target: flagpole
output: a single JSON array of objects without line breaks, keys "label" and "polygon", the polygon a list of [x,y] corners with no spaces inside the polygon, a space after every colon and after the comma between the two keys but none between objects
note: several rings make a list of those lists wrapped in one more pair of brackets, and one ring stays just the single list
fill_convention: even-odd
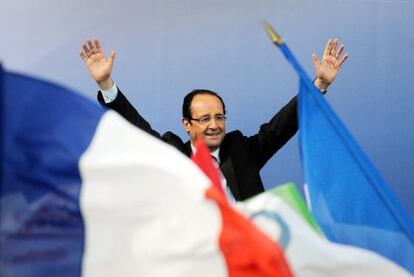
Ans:
[{"label": "flagpole", "polygon": [[302,79],[304,84],[312,91],[316,93],[317,93],[317,90],[315,86],[305,71],[296,59],[292,52],[290,50],[286,43],[284,42],[282,38],[272,27],[266,20],[262,20],[262,23],[264,28],[272,42],[272,43],[280,49],[285,57],[291,64],[296,70],[299,74],[301,79]]}]

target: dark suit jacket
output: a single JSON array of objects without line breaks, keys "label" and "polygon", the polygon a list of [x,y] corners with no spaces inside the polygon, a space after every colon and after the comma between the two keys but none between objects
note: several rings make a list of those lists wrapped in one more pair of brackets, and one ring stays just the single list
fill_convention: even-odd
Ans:
[{"label": "dark suit jacket", "polygon": [[[269,122],[262,125],[258,133],[249,137],[244,136],[239,130],[233,131],[226,134],[221,145],[219,154],[221,163],[220,168],[226,179],[232,193],[236,200],[243,200],[255,195],[264,191],[264,189],[259,172],[266,163],[296,132],[298,128],[297,111],[297,101],[295,97],[274,116]],[[118,89],[118,97],[112,102],[106,105],[100,92],[98,95],[98,101],[103,105],[116,111],[120,114],[132,124],[173,146],[186,155],[190,157],[192,153],[190,141],[184,143],[178,136],[171,132],[167,132],[162,136],[152,128],[148,122],[143,118]]]}]

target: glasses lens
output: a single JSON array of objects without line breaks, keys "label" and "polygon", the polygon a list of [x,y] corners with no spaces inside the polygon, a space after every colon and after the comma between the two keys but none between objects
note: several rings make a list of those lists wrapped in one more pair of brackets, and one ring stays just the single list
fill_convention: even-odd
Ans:
[{"label": "glasses lens", "polygon": [[[205,125],[210,123],[211,121],[211,117],[209,116],[203,116],[205,117],[197,118],[193,118],[190,120],[194,120],[201,124],[203,124]],[[215,121],[219,123],[224,123],[226,119],[226,116],[222,115],[216,115],[214,118]]]},{"label": "glasses lens", "polygon": [[200,122],[198,123],[205,124],[206,124],[210,122],[211,118],[208,116],[204,117],[201,117],[198,121]]},{"label": "glasses lens", "polygon": [[226,119],[227,118],[223,115],[217,115],[216,117],[215,115],[215,120],[218,122],[223,123]]}]

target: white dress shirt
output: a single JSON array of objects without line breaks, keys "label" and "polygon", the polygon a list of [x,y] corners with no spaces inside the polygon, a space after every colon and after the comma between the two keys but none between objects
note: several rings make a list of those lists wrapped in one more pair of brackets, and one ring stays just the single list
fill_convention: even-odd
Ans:
[{"label": "white dress shirt", "polygon": [[[221,184],[227,198],[231,203],[235,203],[236,201],[230,189],[227,185],[227,183],[226,179],[222,173],[219,166],[220,162],[219,153],[220,148],[219,148],[212,152],[210,152],[210,153],[213,158],[214,156],[214,163],[216,167],[219,171],[221,180]],[[191,144],[192,153],[194,154],[196,152],[196,148]]]}]

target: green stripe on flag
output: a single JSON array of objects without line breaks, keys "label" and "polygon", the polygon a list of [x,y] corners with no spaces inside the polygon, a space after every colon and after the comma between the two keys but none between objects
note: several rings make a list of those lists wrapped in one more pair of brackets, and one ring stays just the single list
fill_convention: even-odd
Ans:
[{"label": "green stripe on flag", "polygon": [[268,191],[270,193],[281,198],[294,210],[319,234],[324,237],[325,236],[319,227],[309,211],[302,197],[296,187],[294,183],[290,182],[279,186]]}]

